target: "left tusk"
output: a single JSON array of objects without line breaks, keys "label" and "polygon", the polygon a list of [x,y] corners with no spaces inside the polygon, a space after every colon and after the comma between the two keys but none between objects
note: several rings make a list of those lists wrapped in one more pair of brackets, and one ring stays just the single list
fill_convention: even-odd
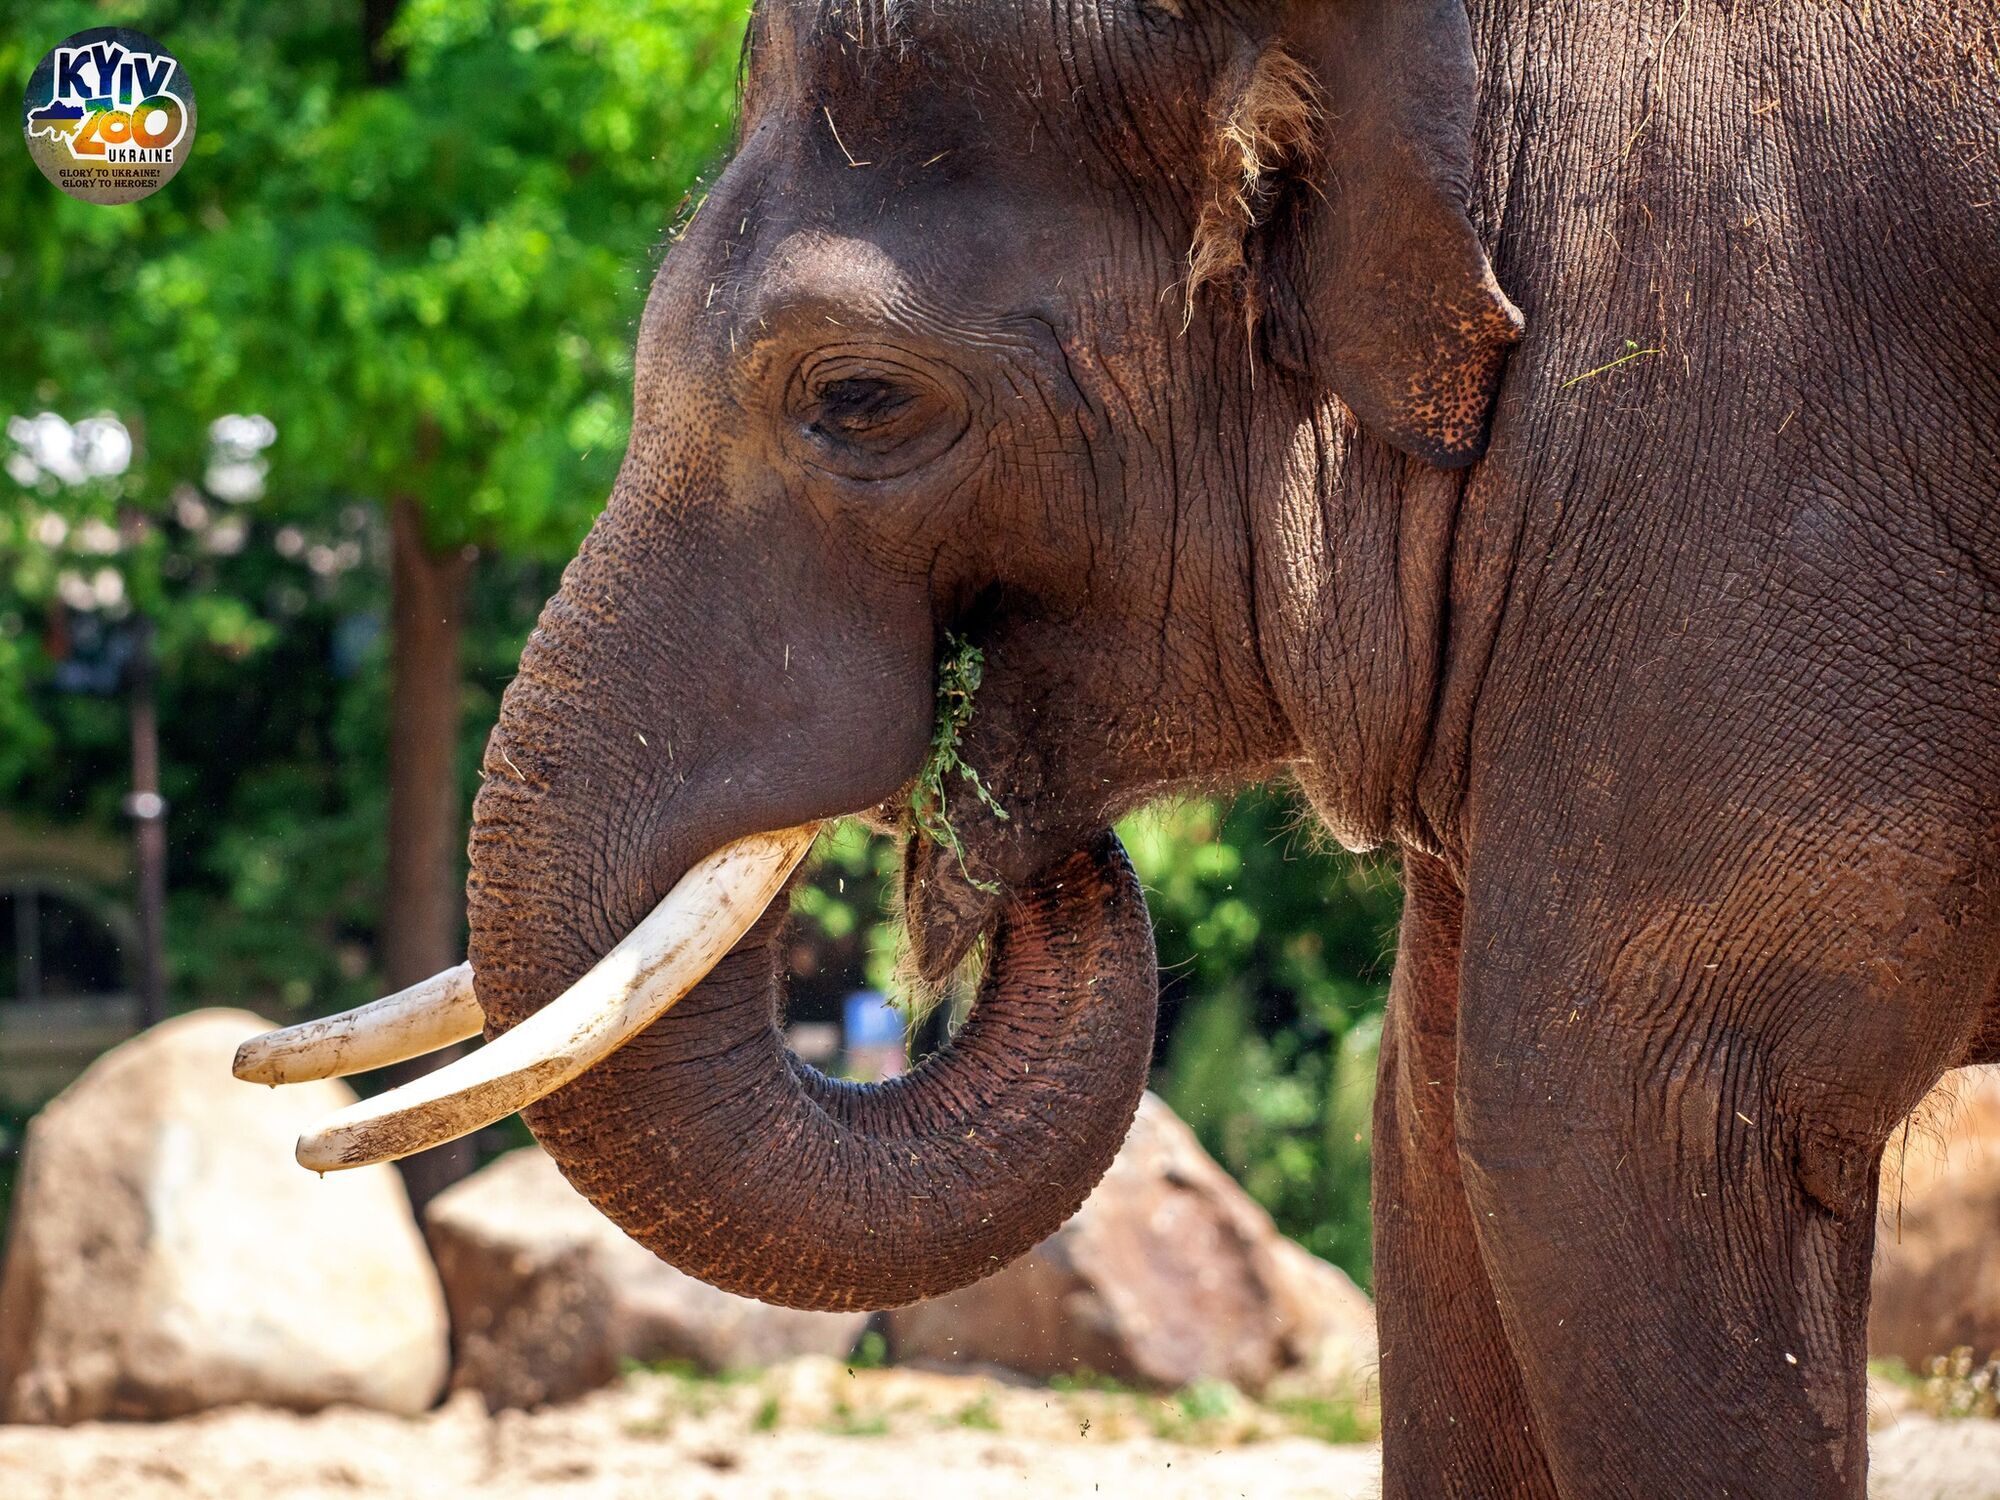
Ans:
[{"label": "left tusk", "polygon": [[396,1160],[462,1137],[544,1098],[619,1048],[695,987],[754,924],[812,845],[818,823],[738,839],[695,865],[642,921],[570,989],[533,1015],[468,1056],[403,1086],[345,1108],[299,1139],[295,1155],[302,1167],[321,1172]]},{"label": "left tusk", "polygon": [[353,1074],[390,1065],[477,1036],[483,1028],[483,1014],[475,998],[471,964],[463,963],[408,988],[348,1012],[265,1033],[244,1041],[234,1056],[233,1075],[248,1082],[278,1085]]}]

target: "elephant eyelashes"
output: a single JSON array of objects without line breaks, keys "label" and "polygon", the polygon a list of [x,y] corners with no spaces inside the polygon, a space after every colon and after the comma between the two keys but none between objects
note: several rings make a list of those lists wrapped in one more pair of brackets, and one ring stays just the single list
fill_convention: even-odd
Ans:
[{"label": "elephant eyelashes", "polygon": [[886,436],[896,441],[898,427],[907,426],[913,409],[920,404],[916,395],[878,379],[851,378],[834,381],[820,389],[814,427],[825,436],[863,445]]},{"label": "elephant eyelashes", "polygon": [[954,401],[931,380],[906,369],[890,376],[843,359],[831,370],[829,360],[797,382],[788,413],[813,465],[857,481],[897,478],[942,455],[964,433],[969,419],[962,401]]}]

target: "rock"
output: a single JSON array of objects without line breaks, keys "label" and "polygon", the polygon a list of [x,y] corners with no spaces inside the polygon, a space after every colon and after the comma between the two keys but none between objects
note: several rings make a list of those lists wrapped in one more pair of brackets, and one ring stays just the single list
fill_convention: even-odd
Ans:
[{"label": "rock", "polygon": [[445,1380],[448,1350],[442,1293],[397,1173],[386,1165],[319,1178],[297,1167],[291,1152],[302,1127],[353,1101],[354,1092],[334,1080],[275,1090],[238,1083],[229,1072],[236,1045],[271,1024],[240,1010],[206,1010],[168,1021],[104,1055],[30,1123],[15,1197],[0,1300],[0,1416],[15,1422],[70,1423],[96,1418],[164,1418],[231,1403],[253,1402],[305,1410],[348,1402],[413,1416],[432,1405]]},{"label": "rock", "polygon": [[1931,1359],[1969,1345],[1981,1359],[2000,1350],[2000,1067],[1979,1067],[1950,1072],[1917,1113],[1904,1151],[1893,1137],[1884,1158],[1869,1330],[1871,1354],[1898,1359],[1921,1372]]},{"label": "rock", "polygon": [[867,1313],[833,1314],[774,1307],[724,1292],[683,1274],[628,1238],[572,1188],[544,1152],[534,1146],[512,1152],[435,1198],[426,1215],[427,1230],[450,1307],[455,1349],[453,1388],[478,1390],[493,1410],[571,1400],[616,1378],[623,1361],[688,1361],[709,1372],[762,1366],[800,1354],[845,1356],[867,1324]]},{"label": "rock", "polygon": [[1088,1373],[1166,1389],[1201,1379],[1222,1379],[1254,1393],[1284,1374],[1340,1385],[1367,1377],[1376,1359],[1372,1306],[1346,1275],[1282,1237],[1269,1217],[1207,1154],[1165,1103],[1148,1093],[1120,1155],[1094,1193],[1064,1226],[1015,1264],[970,1288],[888,1314],[888,1340],[898,1360],[985,1363],[1040,1377]]}]

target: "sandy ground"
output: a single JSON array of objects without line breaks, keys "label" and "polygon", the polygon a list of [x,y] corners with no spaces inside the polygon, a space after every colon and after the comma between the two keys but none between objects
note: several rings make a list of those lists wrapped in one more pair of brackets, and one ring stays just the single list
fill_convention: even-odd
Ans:
[{"label": "sandy ground", "polygon": [[[0,1496],[8,1500],[660,1500],[876,1500],[885,1495],[957,1500],[1103,1495],[1108,1500],[1304,1500],[1361,1500],[1376,1493],[1378,1450],[1371,1444],[1332,1444],[1269,1429],[1269,1415],[1255,1407],[1198,1415],[1151,1398],[1018,1389],[975,1378],[841,1369],[823,1362],[805,1362],[732,1387],[643,1374],[566,1409],[489,1418],[476,1398],[462,1395],[417,1420],[343,1409],[308,1417],[245,1407],[165,1424],[89,1424],[66,1430],[0,1426]],[[2000,1422],[1941,1422],[1907,1411],[1886,1417],[1874,1437],[1873,1500],[2000,1500]]]}]

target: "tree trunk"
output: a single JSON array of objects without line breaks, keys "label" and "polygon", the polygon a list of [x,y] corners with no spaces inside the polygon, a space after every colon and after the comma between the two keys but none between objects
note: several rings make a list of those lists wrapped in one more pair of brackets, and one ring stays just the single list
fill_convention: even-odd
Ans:
[{"label": "tree trunk", "polygon": [[140,1027],[150,1029],[165,1019],[166,995],[165,946],[166,862],[166,804],[160,793],[160,767],[157,668],[152,620],[142,615],[134,622],[127,689],[133,787],[124,807],[134,826],[138,935],[137,989]]},{"label": "tree trunk", "polygon": [[[392,572],[389,840],[381,949],[384,981],[389,990],[406,987],[462,960],[464,820],[459,797],[457,759],[462,700],[461,630],[472,557],[470,548],[435,554],[424,541],[418,506],[406,495],[391,500]],[[416,1208],[473,1168],[473,1143],[465,1139],[407,1159],[400,1165]],[[454,1048],[391,1069],[385,1081],[401,1084],[457,1056]]]},{"label": "tree trunk", "polygon": [[402,58],[388,49],[387,39],[401,6],[401,0],[362,0],[362,41],[368,79],[372,85],[379,87],[401,82]]}]

